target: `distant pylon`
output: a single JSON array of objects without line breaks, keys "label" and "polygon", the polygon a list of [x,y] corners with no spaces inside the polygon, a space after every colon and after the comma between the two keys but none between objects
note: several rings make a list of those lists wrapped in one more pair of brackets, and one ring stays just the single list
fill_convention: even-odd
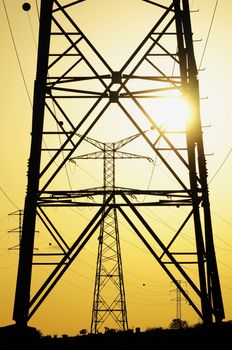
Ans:
[{"label": "distant pylon", "polygon": [[17,228],[12,229],[7,233],[18,233],[19,238],[19,242],[18,244],[13,246],[7,249],[10,250],[19,250],[20,248],[21,241],[22,237],[22,226],[23,212],[20,208],[19,210],[13,212],[8,215],[17,215],[19,218],[19,223]]},{"label": "distant pylon", "polygon": [[[95,282],[90,333],[97,333],[102,331],[102,327],[109,318],[113,319],[116,326],[120,330],[124,330],[128,329],[128,321],[126,303],[126,299],[124,283],[122,261],[120,244],[118,220],[115,199],[113,200],[114,205],[107,215],[104,210],[102,215],[103,219],[100,226],[100,230],[98,238],[98,250]],[[141,159],[145,158],[151,161],[150,157],[119,151],[120,149],[141,135],[140,133],[114,143],[106,142],[105,143],[86,137],[85,140],[100,150],[99,151],[78,156],[70,159],[70,161],[75,162],[81,159],[103,159],[103,185],[102,190],[104,191],[103,200],[104,204],[111,193],[116,190],[115,183],[116,174],[115,163],[115,159]],[[118,191],[121,188],[117,187]]]},{"label": "distant pylon", "polygon": [[[176,318],[180,320],[181,320],[182,315],[181,302],[182,301],[181,297],[181,293],[179,289],[177,287],[176,290]],[[181,286],[181,281],[179,281],[179,282]]]},{"label": "distant pylon", "polygon": [[[176,301],[176,319],[179,321],[180,325],[181,328],[182,313],[182,305],[183,297],[181,292],[179,288],[178,287],[171,291],[174,291],[176,295],[174,300]],[[178,282],[181,287],[183,284],[183,283],[180,279]]]}]

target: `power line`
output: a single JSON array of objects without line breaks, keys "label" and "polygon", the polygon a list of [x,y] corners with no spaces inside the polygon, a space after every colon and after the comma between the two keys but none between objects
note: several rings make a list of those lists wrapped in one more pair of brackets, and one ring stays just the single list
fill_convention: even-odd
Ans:
[{"label": "power line", "polygon": [[19,56],[16,45],[12,29],[8,14],[6,6],[4,0],[2,0],[6,16],[10,32],[12,40],[16,55],[19,66],[23,81],[27,94],[30,104],[32,107],[32,102],[30,97],[26,82],[22,67],[19,57]]},{"label": "power line", "polygon": [[0,185],[0,189],[4,195],[13,206],[19,210],[19,208],[9,197]]},{"label": "power line", "polygon": [[232,223],[227,220],[213,211],[212,211],[215,216],[216,216],[227,224],[231,226],[232,226]]},{"label": "power line", "polygon": [[36,40],[35,35],[34,33],[32,24],[29,13],[27,14],[30,28],[32,35],[35,48],[37,48]]},{"label": "power line", "polygon": [[215,16],[217,8],[218,2],[218,0],[216,0],[216,1],[212,17],[210,24],[210,25],[207,36],[205,44],[202,55],[199,65],[199,68],[197,69],[200,69],[202,64],[203,60],[206,50],[208,44],[209,38],[212,28],[213,23]]},{"label": "power line", "polygon": [[216,176],[223,166],[228,158],[232,151],[232,147],[231,147],[225,158],[217,170],[213,176],[210,180],[209,183],[213,182],[212,181]]},{"label": "power line", "polygon": [[[218,4],[218,0],[216,0],[212,17],[206,40],[202,55],[199,66],[199,68],[200,70],[203,60],[206,50],[209,39],[210,34],[212,29],[212,27],[216,12]],[[221,169],[228,158],[230,154],[232,151],[232,147],[231,147],[228,153],[223,161],[213,176],[210,180],[209,183],[213,182],[212,181],[216,176]]]},{"label": "power line", "polygon": [[35,0],[36,10],[37,10],[38,20],[39,18],[39,7],[38,2],[39,1]]}]

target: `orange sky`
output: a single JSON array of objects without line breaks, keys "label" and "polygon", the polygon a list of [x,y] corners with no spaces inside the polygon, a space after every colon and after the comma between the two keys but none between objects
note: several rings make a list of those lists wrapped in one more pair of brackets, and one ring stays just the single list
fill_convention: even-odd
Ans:
[{"label": "orange sky", "polygon": [[[32,8],[27,14],[21,8],[23,1],[6,0],[0,3],[0,32],[2,45],[0,70],[1,78],[1,120],[0,155],[1,159],[0,224],[0,276],[1,280],[0,299],[0,327],[12,323],[12,318],[17,267],[18,250],[9,249],[18,245],[18,234],[8,232],[18,227],[18,215],[8,215],[23,208],[26,188],[26,174],[30,143],[32,100],[37,50],[38,20],[36,1],[31,2]],[[219,1],[205,52],[204,50],[216,1],[212,0],[191,0],[190,4],[192,9],[197,11],[192,13],[192,22],[196,60],[201,69],[199,73],[201,99],[201,111],[208,171],[209,189],[215,244],[226,316],[226,320],[232,320],[231,294],[232,290],[232,246],[231,227],[232,223],[230,199],[232,194],[231,185],[231,128],[232,124],[231,105],[232,94],[230,84],[232,76],[231,64],[232,52],[228,38],[231,30],[232,16],[232,4],[226,0]],[[122,236],[122,252],[125,265],[124,275],[128,294],[128,320],[131,328],[139,326],[143,329],[160,326],[167,327],[176,314],[175,293],[173,284],[169,281],[140,242],[126,228]],[[150,5],[138,0],[119,1],[88,0],[80,5],[79,25],[108,62],[116,69],[124,64],[126,52],[132,52],[153,25],[154,21]],[[91,316],[92,299],[96,254],[96,240],[93,239],[80,256],[79,264],[72,267],[29,323],[38,328],[45,334],[77,334],[83,328],[89,329]],[[182,316],[190,325],[200,321],[184,301],[182,307]],[[79,169],[71,168],[74,175],[89,178],[90,168],[83,162]],[[41,231],[36,236],[35,246],[41,249],[49,247],[49,242]],[[148,184],[152,171],[152,165],[144,163],[144,184]],[[152,217],[156,225],[161,226],[165,216]],[[79,220],[85,222],[87,213],[78,211]],[[6,7],[14,40],[13,43],[7,20],[4,3]],[[46,274],[46,268],[41,268],[39,274],[41,278]],[[134,259],[145,263],[134,268]],[[72,215],[67,213],[66,221],[70,222]],[[124,54],[115,56],[115,49],[119,52]],[[111,44],[107,44],[110,36]]]}]

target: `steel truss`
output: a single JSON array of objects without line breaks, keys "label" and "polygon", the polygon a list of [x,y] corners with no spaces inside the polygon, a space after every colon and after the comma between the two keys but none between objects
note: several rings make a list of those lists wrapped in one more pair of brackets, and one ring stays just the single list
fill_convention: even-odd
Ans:
[{"label": "steel truss", "polygon": [[[119,234],[119,229],[115,198],[114,196],[113,201],[114,206],[108,214],[104,218],[100,227],[97,262],[93,302],[91,326],[90,329],[91,333],[97,333],[101,330],[109,316],[113,318],[117,326],[121,330],[128,330],[128,325],[125,289],[124,285],[122,261]],[[140,136],[140,133],[119,141],[111,143],[105,143],[86,137],[84,140],[98,148],[98,152],[93,152],[69,159],[74,162],[81,159],[103,159],[103,203],[105,203],[109,195],[107,192],[111,193],[115,191],[115,182],[116,174],[115,163],[116,159],[141,159],[146,158],[150,161],[153,161],[150,158],[135,154],[119,151],[121,148]],[[112,290],[114,292],[112,297]]]},{"label": "steel truss", "polygon": [[[37,68],[34,92],[31,149],[28,170],[28,184],[24,208],[24,213],[13,318],[17,324],[26,324],[46,298],[88,242],[95,232],[101,228],[105,219],[112,213],[120,215],[141,240],[151,254],[181,292],[194,310],[205,323],[220,322],[224,317],[223,304],[214,246],[207,181],[207,173],[200,116],[198,76],[194,55],[188,0],[160,1],[144,1],[157,11],[156,23],[124,64],[120,70],[114,70],[80,29],[76,17],[80,1],[41,0],[40,25]],[[63,188],[59,176],[66,171],[69,160],[78,155],[84,143],[107,113],[111,112],[112,106],[117,108],[119,112],[141,137],[149,149],[153,158],[158,159],[176,185],[161,187],[158,181],[156,188],[150,189],[123,187],[113,187]],[[54,269],[31,298],[32,268],[41,257],[52,255],[33,252],[36,224],[38,219],[42,222],[45,228],[55,241],[60,250]],[[86,225],[77,235],[71,245],[67,242],[64,232],[60,232],[49,211],[49,208],[90,207],[96,209]],[[172,130],[156,120],[156,112],[159,103],[174,96],[185,96],[191,106],[191,118],[185,130]],[[141,212],[140,207],[163,208],[183,208],[189,211],[169,242],[165,242],[164,238]],[[193,227],[194,249],[190,251],[184,250],[175,250],[175,245],[191,221]],[[197,265],[198,281],[195,281],[185,269],[186,264]],[[188,294],[183,288],[179,281],[180,279],[188,284]],[[153,131],[149,133],[144,131],[144,123]],[[112,221],[116,222],[116,217],[111,217]]]}]

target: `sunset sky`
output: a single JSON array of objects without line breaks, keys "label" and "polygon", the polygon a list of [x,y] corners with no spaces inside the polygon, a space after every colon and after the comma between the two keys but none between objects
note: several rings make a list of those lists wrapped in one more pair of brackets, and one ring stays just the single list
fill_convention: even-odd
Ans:
[{"label": "sunset sky", "polygon": [[[18,234],[19,220],[18,210],[23,210],[27,181],[26,173],[30,148],[33,90],[36,68],[40,0],[32,0],[30,12],[22,11],[23,0],[1,0],[0,7],[1,62],[0,66],[1,86],[1,106],[0,153],[1,165],[0,190],[0,326],[12,324],[14,297],[17,272],[19,236]],[[208,172],[209,191],[215,246],[225,311],[225,320],[232,320],[231,296],[232,292],[232,223],[231,206],[232,188],[231,184],[232,164],[232,144],[231,139],[232,121],[231,108],[232,52],[230,36],[232,29],[232,2],[227,0],[190,0],[195,55],[199,72],[203,134]],[[117,71],[125,62],[129,55],[143,39],[155,23],[153,6],[140,0],[87,0],[78,5],[80,11],[77,15],[78,25],[105,59]],[[121,244],[127,302],[129,328],[141,327],[143,331],[150,327],[167,327],[176,316],[176,292],[175,287],[140,242],[125,227]],[[30,321],[30,325],[40,330],[43,334],[72,335],[78,334],[81,329],[90,327],[97,247],[97,239],[93,239],[80,255],[79,264],[71,267],[48,298]],[[137,181],[147,188],[152,179],[154,169],[151,163],[141,160],[143,166],[142,179],[134,172],[129,175],[122,166],[118,168],[121,173],[120,183],[125,180],[125,186],[135,187]],[[83,185],[87,185],[89,180],[92,186],[97,186],[101,180],[100,174],[83,161],[77,168],[73,163],[69,168],[74,186],[77,177],[84,179]],[[182,306],[182,318],[191,325],[201,322],[199,318],[183,299]],[[78,212],[68,212],[65,218],[65,228],[72,229],[73,214],[77,216],[81,226],[85,221],[89,213],[78,208]],[[39,250],[54,248],[39,226],[34,246]],[[160,212],[156,215],[150,212],[154,224],[161,228],[165,220],[165,214]],[[38,281],[46,274],[46,267],[38,267],[39,274]],[[123,129],[116,139],[124,138],[126,133]],[[105,139],[111,125],[105,125]],[[159,3],[171,4],[168,0]],[[127,136],[134,133],[131,128]]]}]

